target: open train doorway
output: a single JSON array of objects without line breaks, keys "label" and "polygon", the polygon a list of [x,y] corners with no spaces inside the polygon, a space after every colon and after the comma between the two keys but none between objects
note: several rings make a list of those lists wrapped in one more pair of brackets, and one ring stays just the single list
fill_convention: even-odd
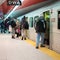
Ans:
[{"label": "open train doorway", "polygon": [[60,11],[58,11],[58,29],[60,29]]},{"label": "open train doorway", "polygon": [[50,45],[50,11],[49,10],[44,12],[43,13],[44,17],[46,21],[46,30],[45,35],[44,44],[49,47]]}]

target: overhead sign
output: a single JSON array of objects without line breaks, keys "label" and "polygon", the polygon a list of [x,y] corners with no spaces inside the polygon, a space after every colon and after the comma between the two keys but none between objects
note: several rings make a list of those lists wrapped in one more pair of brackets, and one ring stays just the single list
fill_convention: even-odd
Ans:
[{"label": "overhead sign", "polygon": [[22,4],[21,0],[7,0],[7,5],[21,5]]}]

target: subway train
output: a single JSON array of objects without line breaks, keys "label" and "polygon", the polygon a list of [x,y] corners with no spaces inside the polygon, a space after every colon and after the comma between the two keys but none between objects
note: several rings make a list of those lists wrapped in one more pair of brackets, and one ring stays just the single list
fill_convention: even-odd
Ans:
[{"label": "subway train", "polygon": [[[0,52],[1,53],[0,56],[1,56],[0,59],[1,60],[21,60],[19,59],[24,60],[41,60],[39,59],[44,60],[60,60],[60,2],[59,0],[55,1],[57,0],[10,0],[6,1],[8,0],[2,0],[4,1],[1,0],[0,3],[0,39],[1,37],[0,41],[0,45],[1,43],[0,48],[1,49]],[[46,23],[46,29],[44,33],[44,42],[43,42],[45,46],[46,47],[41,47],[39,44],[39,47],[40,48],[36,49],[37,40],[36,42],[37,36],[36,27],[38,20],[41,16],[43,16]],[[26,26],[22,24],[24,24],[24,19],[25,17],[28,24],[28,28],[29,27],[27,31],[27,34],[26,31],[27,30],[24,30],[23,26]],[[42,37],[40,37],[39,43],[40,45],[41,43],[40,44]],[[25,35],[26,33],[27,38],[26,39],[24,33]],[[24,36],[24,40],[23,38]],[[40,26],[41,28],[41,25]]]}]

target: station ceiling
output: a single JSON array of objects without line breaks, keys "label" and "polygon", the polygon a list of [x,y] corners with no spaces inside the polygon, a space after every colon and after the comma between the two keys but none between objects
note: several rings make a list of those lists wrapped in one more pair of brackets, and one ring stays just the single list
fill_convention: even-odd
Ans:
[{"label": "station ceiling", "polygon": [[[24,0],[22,3],[22,5],[18,6],[15,11],[10,15],[13,17],[18,17],[32,11],[42,7],[46,5],[55,1],[56,0]],[[4,15],[7,14],[7,15],[13,10],[15,6],[13,5],[9,6],[8,4],[7,6],[7,0],[0,0],[0,11],[2,11]]]}]

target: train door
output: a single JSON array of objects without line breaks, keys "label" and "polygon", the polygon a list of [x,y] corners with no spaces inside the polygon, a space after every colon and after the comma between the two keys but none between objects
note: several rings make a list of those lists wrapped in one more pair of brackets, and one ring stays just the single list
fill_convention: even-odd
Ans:
[{"label": "train door", "polygon": [[50,44],[49,45],[50,41],[50,11],[46,11],[44,12],[43,13],[44,17],[46,21],[46,26],[47,26],[45,34],[45,38],[44,42],[46,46],[49,46]]}]

